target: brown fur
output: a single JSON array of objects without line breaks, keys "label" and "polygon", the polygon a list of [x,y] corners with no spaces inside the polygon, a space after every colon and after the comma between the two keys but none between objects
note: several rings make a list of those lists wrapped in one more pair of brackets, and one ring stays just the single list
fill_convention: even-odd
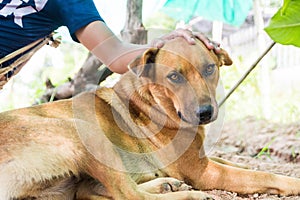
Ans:
[{"label": "brown fur", "polygon": [[[202,146],[204,138],[204,125],[216,119],[218,111],[215,94],[219,76],[218,70],[221,65],[230,65],[231,61],[225,51],[216,55],[199,42],[195,45],[188,45],[184,39],[178,38],[167,43],[162,50],[150,49],[130,64],[130,71],[122,76],[119,82],[112,88],[103,88],[96,91],[82,94],[70,100],[66,100],[0,113],[0,199],[6,200],[14,198],[20,199],[33,197],[44,200],[81,199],[148,199],[206,199],[207,195],[199,191],[188,191],[189,187],[171,178],[155,179],[159,177],[172,177],[185,182],[197,190],[221,189],[244,194],[249,193],[268,193],[286,195],[296,195],[300,193],[300,179],[243,169],[215,162],[206,157]],[[169,190],[170,193],[158,194]]]}]

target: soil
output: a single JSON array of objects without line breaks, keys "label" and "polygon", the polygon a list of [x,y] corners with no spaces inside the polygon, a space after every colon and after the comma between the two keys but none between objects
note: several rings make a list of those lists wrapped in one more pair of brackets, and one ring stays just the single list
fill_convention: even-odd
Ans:
[{"label": "soil", "polygon": [[[245,119],[237,121],[226,122],[223,127],[221,134],[217,142],[207,155],[212,156],[216,156],[237,163],[244,165],[251,169],[265,171],[300,178],[300,123],[288,124],[271,123],[264,120],[259,120],[249,117]],[[300,196],[281,197],[277,195],[258,194],[244,195],[240,195],[231,192],[218,190],[209,191],[207,192],[215,197],[215,199],[230,200],[244,200],[249,199],[253,200],[260,199],[276,200],[280,199],[289,200],[299,200]],[[209,134],[205,137],[209,138]]]}]

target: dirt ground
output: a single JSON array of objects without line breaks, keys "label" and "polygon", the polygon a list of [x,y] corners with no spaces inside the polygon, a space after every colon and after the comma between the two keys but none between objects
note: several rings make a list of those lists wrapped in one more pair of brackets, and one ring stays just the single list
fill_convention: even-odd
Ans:
[{"label": "dirt ground", "polygon": [[[259,120],[249,117],[242,120],[229,122],[225,123],[222,129],[221,135],[216,144],[209,153],[210,156],[216,156],[238,163],[244,164],[251,169],[271,172],[300,178],[300,123],[286,124],[285,125],[272,123],[263,120]],[[229,200],[244,200],[249,199],[254,200],[259,199],[278,200],[276,199],[293,200],[299,200],[300,196],[280,197],[276,195],[259,194],[245,195],[242,196],[235,193],[225,191],[216,190],[212,191],[207,192],[213,195],[216,199]],[[209,138],[209,134],[205,137]]]}]

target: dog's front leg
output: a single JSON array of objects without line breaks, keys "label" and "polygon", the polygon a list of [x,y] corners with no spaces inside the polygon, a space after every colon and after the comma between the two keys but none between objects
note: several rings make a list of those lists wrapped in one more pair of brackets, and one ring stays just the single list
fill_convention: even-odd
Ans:
[{"label": "dog's front leg", "polygon": [[[101,181],[106,188],[109,194],[111,194],[112,199],[117,200],[171,200],[169,199],[176,200],[184,200],[188,199],[199,200],[206,200],[213,199],[209,195],[204,193],[200,191],[182,191],[174,192],[163,194],[151,194],[147,192],[143,191],[144,187],[139,188],[135,182],[128,176],[125,173],[114,170],[96,162],[91,163],[89,171],[90,171],[91,175]],[[98,200],[106,199],[110,199],[109,197],[100,197],[94,196],[93,199]]]},{"label": "dog's front leg", "polygon": [[[88,171],[90,175],[99,180],[104,185],[107,190],[109,197],[99,196],[93,196],[92,200],[93,199],[101,200],[103,199],[124,200],[171,200],[169,199],[176,200],[184,200],[188,199],[199,200],[209,200],[213,198],[207,194],[200,191],[175,191],[177,192],[170,191],[170,193],[160,194],[155,194],[146,192],[145,190],[149,190],[148,184],[145,189],[143,186],[139,187],[137,185],[126,173],[108,167],[104,165],[93,159],[89,163]],[[155,193],[159,191],[152,191],[153,187],[150,187],[151,188],[150,192],[154,192]],[[160,184],[155,183],[154,186],[158,186]]]},{"label": "dog's front leg", "polygon": [[[193,185],[200,189],[219,189],[236,192],[242,194],[260,193],[264,193],[284,195],[300,195],[300,179],[288,177],[287,176],[277,175],[265,172],[249,170],[239,168],[217,163],[207,158],[202,159],[201,171],[198,169],[198,179],[193,181]],[[203,162],[206,162],[206,166],[207,167],[203,168]],[[197,170],[195,167],[195,171]]]},{"label": "dog's front leg", "polygon": [[[87,161],[87,168],[86,170],[89,175],[101,182],[104,186],[107,192],[112,198],[117,200],[120,199],[146,199],[148,195],[147,193],[139,190],[136,183],[135,183],[127,173],[125,173],[125,170],[120,171],[107,166],[103,163],[96,159],[92,156],[90,156],[90,157]],[[113,156],[115,160],[118,160],[118,163],[121,163],[121,160],[117,154],[111,154],[111,156]],[[119,165],[118,168],[120,167]]]},{"label": "dog's front leg", "polygon": [[144,183],[138,185],[139,188],[150,193],[155,193],[159,194],[160,193],[165,193],[181,191],[188,191],[192,189],[192,187],[191,186],[184,183],[184,182],[174,178],[168,177],[163,177],[161,178],[157,178]]},{"label": "dog's front leg", "polygon": [[[151,194],[155,194],[157,195],[152,195],[151,199],[160,199],[164,200],[169,199],[175,200],[196,199],[196,200],[205,199],[205,200],[212,199],[206,194],[202,192],[196,191],[190,191],[192,186],[187,185],[183,182],[173,178],[167,177],[159,178],[137,185],[139,190],[147,192]],[[112,196],[109,194],[104,186],[93,178],[85,177],[84,176],[84,180],[78,185],[78,189],[76,193],[76,200],[112,200]],[[170,194],[164,194],[168,192]]]}]

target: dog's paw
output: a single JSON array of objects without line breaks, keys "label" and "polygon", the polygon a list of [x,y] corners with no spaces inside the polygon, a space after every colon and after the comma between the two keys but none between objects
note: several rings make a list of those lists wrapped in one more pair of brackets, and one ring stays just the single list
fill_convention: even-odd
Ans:
[{"label": "dog's paw", "polygon": [[171,178],[168,180],[162,180],[166,182],[162,183],[162,193],[172,192],[181,191],[188,191],[192,190],[192,187],[189,185],[188,185],[182,181],[176,180],[178,179]]},{"label": "dog's paw", "polygon": [[182,181],[172,178],[167,177],[165,178],[158,178],[144,183],[139,185],[139,188],[146,191],[150,193],[165,193],[181,191],[187,191],[192,190],[192,187],[186,184]]}]

